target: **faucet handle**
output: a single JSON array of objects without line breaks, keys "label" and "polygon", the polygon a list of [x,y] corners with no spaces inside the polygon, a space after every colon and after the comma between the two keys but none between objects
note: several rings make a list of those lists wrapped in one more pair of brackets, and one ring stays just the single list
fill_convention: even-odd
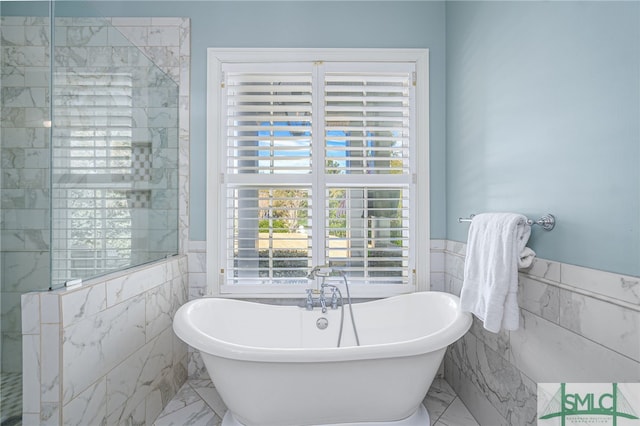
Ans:
[{"label": "faucet handle", "polygon": [[312,292],[314,290],[310,289],[306,289],[306,295],[305,306],[307,310],[313,310],[314,302]]}]

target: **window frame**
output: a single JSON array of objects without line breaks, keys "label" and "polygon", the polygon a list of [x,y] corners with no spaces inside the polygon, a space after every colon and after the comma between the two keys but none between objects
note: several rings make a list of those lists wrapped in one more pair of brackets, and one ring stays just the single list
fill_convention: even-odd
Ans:
[{"label": "window frame", "polygon": [[385,297],[397,294],[428,290],[430,273],[429,200],[429,70],[428,49],[342,49],[256,48],[208,48],[207,53],[207,153],[206,157],[207,179],[206,201],[207,249],[207,290],[205,294],[223,297],[303,297],[305,288],[312,288],[317,285],[311,280],[307,286],[280,285],[225,285],[224,280],[225,261],[223,257],[226,242],[221,233],[224,220],[220,207],[225,195],[222,190],[224,175],[224,121],[220,100],[223,95],[223,80],[222,64],[227,63],[259,62],[270,63],[305,62],[413,62],[416,68],[415,83],[415,163],[421,166],[416,167],[413,178],[416,185],[414,216],[412,226],[415,226],[413,246],[415,266],[412,270],[411,284],[369,285],[351,286],[352,297],[369,298]]}]

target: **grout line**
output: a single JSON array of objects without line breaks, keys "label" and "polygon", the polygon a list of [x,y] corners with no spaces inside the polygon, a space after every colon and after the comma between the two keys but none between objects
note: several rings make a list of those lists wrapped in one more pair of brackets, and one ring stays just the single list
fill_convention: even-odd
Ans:
[{"label": "grout line", "polygon": [[[569,332],[581,338],[591,342],[607,350],[615,353],[636,363],[640,364],[640,360],[636,359],[631,356],[627,354],[623,353],[618,349],[607,346],[602,342],[596,340],[592,337],[587,336],[575,330],[566,327],[558,322],[553,321],[543,317],[543,316],[528,309],[521,307],[519,308],[526,311],[530,314],[537,317],[539,319],[548,322]],[[484,340],[476,336],[484,345],[488,346]]]},{"label": "grout line", "polygon": [[[460,402],[464,407],[467,412],[475,422],[478,426],[480,425],[480,424],[476,418],[473,415],[462,399],[461,399],[457,396],[456,395],[456,399],[459,399]],[[455,402],[455,399],[454,400]]]},{"label": "grout line", "polygon": [[458,398],[457,393],[456,394],[456,395],[447,406],[443,412],[433,421],[434,426],[435,426],[435,422],[436,424],[444,415],[449,409],[455,400]]},{"label": "grout line", "polygon": [[571,292],[580,294],[598,300],[621,307],[640,312],[640,305],[634,304],[626,301],[602,294],[594,292],[590,290],[584,289],[567,284],[559,282],[546,278],[533,275],[519,270],[519,274],[533,280]]},{"label": "grout line", "polygon": [[[193,380],[188,379],[187,382],[188,384],[195,393],[206,406],[218,417],[220,417],[219,415],[214,408],[209,403],[192,384]],[[203,380],[201,379],[195,379],[198,380]]]},{"label": "grout line", "polygon": [[[453,392],[454,397],[446,406],[446,407],[438,417],[434,419],[431,417],[431,413],[428,412],[431,423],[435,426],[435,425],[443,415],[449,408],[455,399],[458,397],[456,392],[450,384],[446,381],[444,377],[439,377],[440,381],[446,383]],[[448,394],[448,392],[444,392],[442,387],[437,387],[439,392]],[[427,408],[425,402],[427,398],[428,392],[423,401],[423,405]],[[429,390],[429,391],[434,387],[433,382]],[[434,380],[434,383],[438,378],[437,376]]]}]

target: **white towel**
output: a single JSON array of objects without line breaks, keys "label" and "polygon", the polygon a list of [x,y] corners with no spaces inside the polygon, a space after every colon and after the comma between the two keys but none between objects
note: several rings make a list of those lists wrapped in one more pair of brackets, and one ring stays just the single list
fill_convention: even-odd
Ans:
[{"label": "white towel", "polygon": [[483,213],[473,217],[469,230],[463,284],[461,295],[461,310],[473,313],[484,322],[484,328],[496,334],[502,328],[506,330],[517,330],[519,326],[519,310],[517,302],[518,276],[518,269],[530,266],[536,253],[529,248],[525,247],[531,232],[530,226],[526,224],[526,217],[520,214],[508,213]]}]

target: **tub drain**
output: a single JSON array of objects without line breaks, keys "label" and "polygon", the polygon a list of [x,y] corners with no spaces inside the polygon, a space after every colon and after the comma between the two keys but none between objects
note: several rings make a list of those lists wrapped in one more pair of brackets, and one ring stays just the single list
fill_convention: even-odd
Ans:
[{"label": "tub drain", "polygon": [[316,325],[318,329],[323,330],[327,328],[328,326],[328,322],[327,318],[323,317],[321,317],[316,321]]}]

